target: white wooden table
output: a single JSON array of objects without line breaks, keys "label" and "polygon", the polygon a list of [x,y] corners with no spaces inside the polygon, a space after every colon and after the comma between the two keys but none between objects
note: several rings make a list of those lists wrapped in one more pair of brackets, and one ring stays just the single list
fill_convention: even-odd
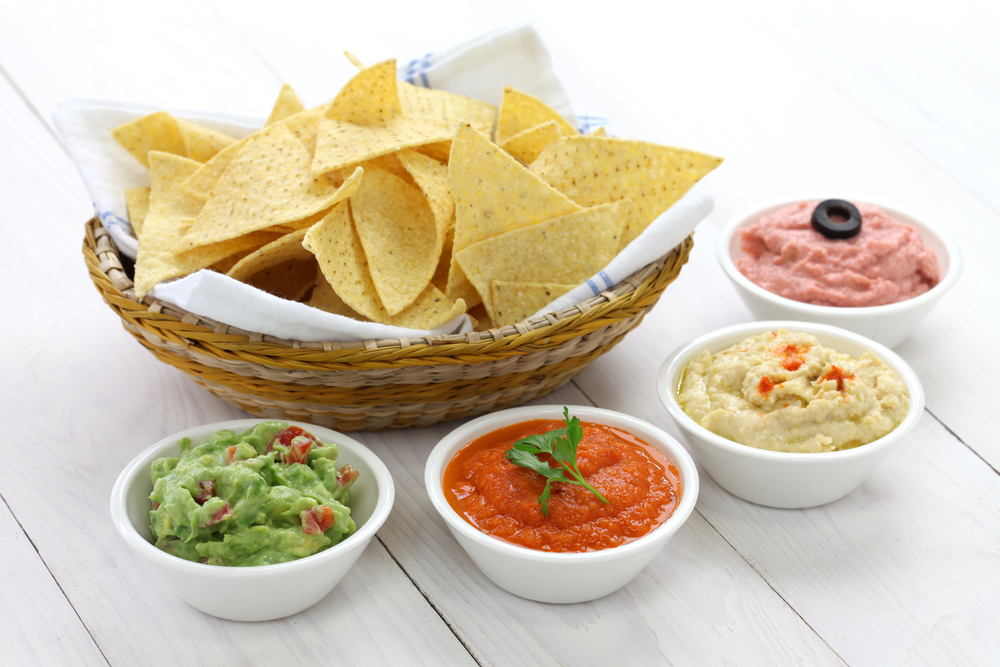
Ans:
[{"label": "white wooden table", "polygon": [[[947,3],[785,2],[619,2],[596,5],[466,0],[432,3],[181,1],[152,5],[116,0],[89,3],[1,0],[0,7],[0,222],[3,235],[0,430],[0,665],[448,664],[463,665],[999,665],[1000,660],[1000,305],[1000,12],[988,0],[953,0]],[[114,532],[108,513],[109,492],[123,466],[153,441],[190,425],[242,416],[136,345],[99,298],[87,277],[79,247],[92,204],[51,125],[51,112],[68,96],[124,99],[174,107],[266,116],[280,83],[289,81],[309,105],[331,97],[351,71],[339,52],[348,48],[365,61],[416,56],[527,18],[535,23],[577,108],[612,117],[616,134],[694,148],[727,158],[703,183],[716,200],[716,211],[699,227],[691,261],[638,330],[546,402],[589,404],[630,413],[679,435],[655,396],[654,377],[661,360],[680,343],[719,327],[752,319],[713,259],[718,229],[733,214],[790,194],[821,193],[895,204],[948,228],[962,247],[967,268],[958,286],[897,350],[915,369],[926,387],[927,407],[918,427],[857,491],[830,505],[806,510],[773,510],[737,500],[704,475],[696,512],[657,558],[626,588],[595,602],[563,606],[532,603],[495,588],[471,563],[429,505],[421,478],[428,450],[456,423],[421,430],[357,434],[388,464],[398,486],[393,515],[344,581],[315,608],[276,622],[248,624],[216,620],[185,605],[143,567]]]}]

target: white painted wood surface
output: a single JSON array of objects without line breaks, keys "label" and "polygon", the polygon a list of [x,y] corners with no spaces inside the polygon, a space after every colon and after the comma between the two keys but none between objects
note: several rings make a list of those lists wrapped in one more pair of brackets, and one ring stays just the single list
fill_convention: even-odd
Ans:
[{"label": "white painted wood surface", "polygon": [[[913,3],[675,2],[559,6],[532,2],[340,3],[176,2],[157,6],[113,0],[90,3],[0,1],[0,227],[7,252],[0,266],[2,451],[0,470],[0,664],[406,664],[937,665],[1000,664],[1000,358],[992,351],[1000,340],[1000,46],[1000,13],[988,2]],[[113,531],[106,506],[117,473],[141,450],[170,431],[239,415],[136,345],[92,290],[78,249],[91,203],[51,128],[50,112],[73,95],[265,116],[280,82],[290,81],[310,104],[332,96],[351,70],[339,53],[348,48],[364,60],[416,56],[523,19],[536,25],[577,108],[612,117],[616,134],[697,148],[727,159],[703,184],[716,199],[716,211],[699,228],[691,260],[654,310],[620,345],[548,400],[627,411],[679,435],[654,394],[655,369],[676,345],[715,328],[751,319],[713,259],[719,226],[738,212],[788,195],[826,193],[894,204],[948,228],[962,247],[967,269],[958,286],[897,351],[916,369],[927,391],[927,411],[918,427],[859,490],[828,506],[800,511],[772,510],[737,500],[704,476],[697,511],[657,559],[631,585],[601,600],[567,607],[528,602],[497,589],[475,568],[431,508],[421,482],[424,459],[452,423],[421,430],[359,434],[392,469],[398,492],[394,513],[345,581],[316,607],[288,619],[255,625],[220,621],[189,608],[142,568]]]}]

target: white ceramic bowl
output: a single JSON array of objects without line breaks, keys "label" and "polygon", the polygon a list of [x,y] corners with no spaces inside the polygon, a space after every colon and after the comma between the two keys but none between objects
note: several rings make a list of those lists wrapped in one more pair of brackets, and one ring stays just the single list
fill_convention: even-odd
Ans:
[{"label": "white ceramic bowl", "polygon": [[899,303],[868,307],[837,307],[808,304],[779,296],[753,283],[736,268],[736,261],[744,254],[740,247],[739,230],[755,223],[762,217],[790,205],[803,201],[820,201],[824,198],[812,197],[779,202],[732,218],[724,227],[718,241],[717,252],[718,261],[754,317],[760,320],[790,320],[816,322],[840,327],[867,337],[889,347],[894,347],[906,339],[938,302],[956,283],[962,271],[962,258],[957,245],[944,231],[928,222],[893,208],[877,204],[891,217],[918,230],[923,240],[937,254],[942,278],[938,285],[919,296]]},{"label": "white ceramic bowl", "polygon": [[[694,450],[696,457],[710,476],[730,493],[750,502],[778,508],[802,508],[820,505],[839,499],[854,490],[919,421],[924,407],[924,392],[916,374],[901,358],[886,347],[850,331],[815,323],[774,321],[749,323],[724,328],[699,338],[675,350],[662,365],[657,380],[657,388],[661,401]],[[782,329],[812,333],[822,344],[857,358],[869,349],[890,367],[904,382],[909,394],[909,406],[901,423],[890,433],[868,444],[847,450],[823,453],[792,453],[763,450],[737,443],[710,432],[685,413],[678,403],[677,392],[686,365],[704,350],[715,353],[762,332]]]},{"label": "white ceramic bowl", "polygon": [[554,603],[571,603],[587,601],[607,595],[626,585],[656,556],[693,511],[699,490],[698,473],[693,460],[680,443],[660,429],[644,421],[613,411],[581,406],[569,406],[570,414],[585,422],[598,423],[623,429],[660,450],[680,473],[682,497],[671,517],[660,526],[636,541],[606,550],[582,553],[551,553],[518,546],[480,532],[455,512],[446,500],[443,489],[443,475],[447,465],[458,451],[479,437],[508,425],[535,419],[563,419],[563,406],[550,405],[522,407],[504,410],[478,418],[452,431],[432,449],[425,468],[425,485],[433,505],[443,518],[456,539],[486,576],[508,592],[532,600]]},{"label": "white ceramic bowl", "polygon": [[124,540],[181,598],[199,610],[221,618],[242,621],[261,621],[285,617],[308,608],[326,596],[349,570],[389,515],[394,499],[394,485],[387,467],[364,445],[342,434],[315,425],[293,422],[317,436],[325,443],[335,443],[339,446],[338,466],[352,464],[361,474],[351,488],[351,515],[357,525],[356,532],[338,544],[320,553],[287,563],[252,567],[222,567],[192,562],[168,554],[153,546],[149,520],[151,484],[150,465],[155,458],[181,455],[178,441],[187,436],[196,445],[218,430],[227,429],[240,433],[263,421],[259,419],[241,419],[199,426],[168,436],[143,452],[124,469],[113,488],[110,505],[113,522]]}]

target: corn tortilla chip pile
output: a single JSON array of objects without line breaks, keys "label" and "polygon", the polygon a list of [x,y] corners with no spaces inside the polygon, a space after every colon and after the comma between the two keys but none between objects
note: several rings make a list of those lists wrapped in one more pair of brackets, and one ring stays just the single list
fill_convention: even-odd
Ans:
[{"label": "corn tortilla chip pile", "polygon": [[308,230],[302,229],[285,234],[268,244],[240,259],[226,273],[231,277],[273,294],[295,301],[302,299],[315,285],[318,273],[318,265],[314,255],[305,249],[302,242]]},{"label": "corn tortilla chip pile", "polygon": [[603,131],[585,137],[542,101],[506,86],[500,108],[452,93],[418,87],[396,79],[396,61],[389,59],[366,68],[351,57],[360,70],[328,104],[307,110],[289,85],[283,85],[264,127],[239,141],[160,111],[114,129],[115,140],[150,170],[150,186],[126,191],[128,212],[139,242],[135,279],[135,293],[140,299],[156,284],[203,269],[215,270],[272,294],[342,316],[414,329],[432,329],[469,310],[484,328],[520,322],[604,268],[616,253],[722,160],[696,152],[606,137]]}]

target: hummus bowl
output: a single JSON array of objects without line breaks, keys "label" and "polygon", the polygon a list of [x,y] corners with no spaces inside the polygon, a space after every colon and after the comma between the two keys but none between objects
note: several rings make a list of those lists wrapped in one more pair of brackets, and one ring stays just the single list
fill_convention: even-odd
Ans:
[{"label": "hummus bowl", "polygon": [[895,347],[908,337],[939,301],[956,283],[962,271],[962,258],[957,245],[944,231],[928,222],[891,207],[875,204],[895,220],[917,229],[924,243],[937,256],[941,279],[934,287],[914,298],[885,305],[858,307],[844,307],[817,305],[793,300],[771,292],[751,281],[735,266],[743,254],[740,241],[740,230],[754,224],[763,217],[801,201],[816,202],[825,199],[821,197],[806,197],[797,199],[785,200],[735,216],[723,228],[716,247],[718,261],[753,316],[760,320],[791,320],[815,322],[843,328],[871,339],[888,347]]},{"label": "hummus bowl", "polygon": [[126,543],[175,593],[192,606],[213,616],[238,621],[262,621],[285,617],[307,609],[328,595],[350,569],[388,517],[394,501],[394,484],[388,469],[374,453],[352,438],[319,426],[292,422],[312,433],[325,443],[336,443],[339,449],[338,464],[351,464],[360,474],[350,491],[351,516],[357,525],[355,532],[324,551],[291,562],[248,567],[225,567],[189,561],[164,552],[154,546],[150,523],[151,463],[157,458],[181,455],[179,441],[186,436],[195,445],[220,430],[227,429],[240,433],[265,420],[242,418],[191,428],[162,439],[135,458],[122,472],[112,490],[110,508],[113,523]]},{"label": "hummus bowl", "polygon": [[[723,488],[737,497],[761,505],[780,508],[806,508],[828,503],[847,495],[861,484],[874,469],[920,420],[924,405],[924,392],[917,376],[903,360],[885,346],[850,331],[821,324],[790,321],[750,322],[724,328],[681,346],[664,361],[657,378],[657,389],[661,402],[685,437],[705,471]],[[857,358],[870,350],[895,373],[905,386],[908,396],[908,406],[902,420],[887,434],[869,443],[845,450],[814,453],[772,451],[744,445],[715,434],[699,424],[683,410],[678,399],[678,390],[687,364],[706,350],[714,354],[761,333],[783,329],[814,335],[822,345]]]},{"label": "hummus bowl", "polygon": [[667,520],[638,539],[612,548],[583,552],[559,553],[528,548],[490,536],[474,527],[453,509],[446,498],[443,487],[445,469],[456,453],[474,440],[504,427],[535,419],[563,420],[563,406],[547,405],[507,409],[475,419],[457,428],[440,441],[431,452],[425,467],[425,485],[432,504],[458,542],[481,571],[500,588],[523,598],[547,603],[576,603],[603,597],[625,586],[658,554],[691,514],[695,506],[699,490],[699,477],[694,461],[679,442],[662,430],[646,422],[618,412],[583,406],[568,406],[569,413],[584,422],[600,424],[623,430],[659,450],[678,471],[681,487],[680,500]]}]

